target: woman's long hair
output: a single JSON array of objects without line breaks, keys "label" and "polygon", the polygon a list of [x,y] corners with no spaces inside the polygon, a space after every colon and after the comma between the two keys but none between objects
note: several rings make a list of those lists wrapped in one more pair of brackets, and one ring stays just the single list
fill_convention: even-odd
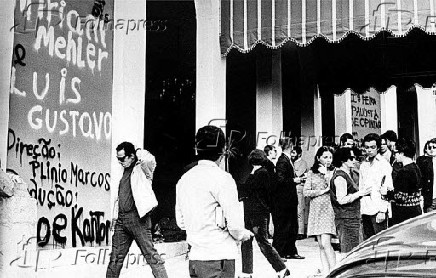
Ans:
[{"label": "woman's long hair", "polygon": [[[320,158],[323,154],[323,153],[327,151],[331,153],[333,157],[334,152],[333,148],[326,146],[321,146],[317,151],[314,159],[314,163],[311,169],[312,172],[317,174],[318,173],[319,173],[318,167],[319,168],[321,164],[319,160],[319,156]],[[329,166],[328,170],[333,170],[334,168],[331,164],[330,167]]]}]

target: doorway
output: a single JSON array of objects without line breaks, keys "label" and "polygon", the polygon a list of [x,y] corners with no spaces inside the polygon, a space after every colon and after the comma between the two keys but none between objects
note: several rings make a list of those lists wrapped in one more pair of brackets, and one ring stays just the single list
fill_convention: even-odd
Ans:
[{"label": "doorway", "polygon": [[418,118],[417,107],[417,97],[416,90],[415,86],[409,87],[408,88],[399,86],[397,89],[397,102],[398,124],[398,138],[411,138],[416,143],[416,147],[417,153],[420,153],[419,138]]},{"label": "doorway", "polygon": [[159,26],[159,28],[149,28],[147,32],[146,65],[146,80],[145,123],[144,146],[150,150],[156,157],[157,165],[153,180],[153,189],[160,204],[151,216],[154,223],[163,218],[175,218],[175,187],[182,174],[183,168],[194,159],[195,116],[196,52],[196,21],[194,1],[153,1],[147,0],[147,22],[148,26]]}]

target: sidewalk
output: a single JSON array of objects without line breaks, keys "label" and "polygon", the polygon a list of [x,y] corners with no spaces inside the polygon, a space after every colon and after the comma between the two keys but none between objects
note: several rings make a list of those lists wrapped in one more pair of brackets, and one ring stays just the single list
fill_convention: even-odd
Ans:
[{"label": "sidewalk", "polygon": [[[82,257],[81,261],[74,265],[53,266],[37,270],[37,277],[46,278],[59,277],[66,278],[71,277],[84,278],[105,277],[107,264],[107,260],[103,263],[90,263],[90,257],[87,263],[84,262],[85,257]],[[317,243],[312,238],[303,240],[297,241],[297,247],[301,255],[307,258],[303,260],[287,260],[286,264],[291,272],[291,278],[305,278],[309,275],[315,274],[320,265]],[[188,261],[185,259],[186,245],[185,241],[180,243],[170,243],[156,244],[159,253],[166,253],[167,255],[165,266],[167,270],[169,278],[189,278],[188,269]],[[254,271],[253,278],[273,278],[277,277],[275,272],[261,253],[257,244],[253,241],[254,253]],[[129,264],[125,264],[121,273],[121,278],[139,277],[153,277],[150,268],[134,256],[130,257]],[[240,273],[241,267],[241,260],[237,260],[236,265],[236,277]],[[140,251],[133,248],[129,251],[133,255]]]}]

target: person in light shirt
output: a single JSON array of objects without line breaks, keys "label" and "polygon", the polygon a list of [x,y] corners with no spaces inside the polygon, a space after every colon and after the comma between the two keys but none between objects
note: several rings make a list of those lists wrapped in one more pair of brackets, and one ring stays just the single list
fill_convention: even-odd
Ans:
[{"label": "person in light shirt", "polygon": [[190,277],[203,278],[210,278],[214,277],[235,278],[235,259],[240,256],[237,243],[251,238],[254,234],[244,228],[244,219],[243,206],[239,203],[236,183],[230,174],[221,169],[219,165],[224,151],[225,141],[224,133],[220,128],[213,126],[205,126],[198,130],[195,140],[199,160],[197,165],[193,167],[181,177],[176,186],[176,205],[175,209],[177,225],[187,233],[187,241],[191,248],[189,259],[189,269]]},{"label": "person in light shirt", "polygon": [[374,235],[387,228],[388,223],[387,218],[389,203],[381,196],[386,196],[388,191],[393,190],[392,173],[392,168],[389,163],[379,153],[381,145],[381,140],[379,134],[371,133],[364,136],[363,143],[366,153],[366,157],[360,167],[359,186],[359,190],[366,191],[369,187],[371,191],[370,195],[362,197],[361,202],[361,211],[363,227],[363,235],[365,240],[373,235]]}]

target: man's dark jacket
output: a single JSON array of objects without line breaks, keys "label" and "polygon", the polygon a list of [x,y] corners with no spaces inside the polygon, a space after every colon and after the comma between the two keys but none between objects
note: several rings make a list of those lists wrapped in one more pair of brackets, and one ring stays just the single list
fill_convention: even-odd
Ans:
[{"label": "man's dark jacket", "polygon": [[296,187],[296,183],[294,181],[295,174],[294,169],[290,160],[284,153],[278,159],[276,166],[276,186],[274,194],[276,198],[275,203],[278,207],[283,208],[293,207],[298,205],[298,199]]},{"label": "man's dark jacket", "polygon": [[417,158],[416,162],[418,166],[420,169],[422,175],[421,182],[422,190],[422,194],[424,198],[424,210],[432,205],[433,195],[433,187],[434,179],[433,181],[434,176],[433,171],[433,161],[432,157],[428,156],[421,156]]}]

